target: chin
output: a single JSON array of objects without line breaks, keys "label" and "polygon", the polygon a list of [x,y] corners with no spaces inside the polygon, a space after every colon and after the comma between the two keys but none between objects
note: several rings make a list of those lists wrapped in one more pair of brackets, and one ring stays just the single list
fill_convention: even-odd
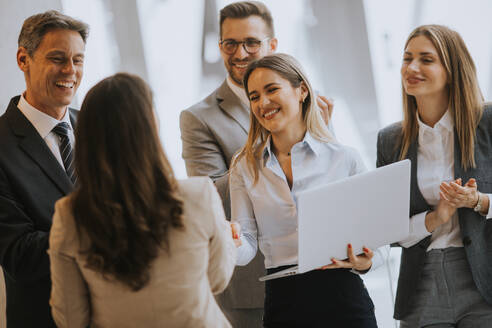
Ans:
[{"label": "chin", "polygon": [[240,84],[241,85],[243,84],[243,80],[244,76],[240,76],[237,74],[233,74],[235,75],[231,75],[231,77],[235,82]]},{"label": "chin", "polygon": [[420,95],[421,92],[420,92],[414,88],[405,88],[405,93],[408,95],[412,96],[416,96]]},{"label": "chin", "polygon": [[58,104],[59,107],[62,107],[70,105],[72,103],[73,97],[69,98],[61,99],[59,99]]},{"label": "chin", "polygon": [[273,133],[277,133],[281,131],[281,129],[280,129],[276,126],[269,126],[264,128],[267,129],[270,133],[275,134]]}]

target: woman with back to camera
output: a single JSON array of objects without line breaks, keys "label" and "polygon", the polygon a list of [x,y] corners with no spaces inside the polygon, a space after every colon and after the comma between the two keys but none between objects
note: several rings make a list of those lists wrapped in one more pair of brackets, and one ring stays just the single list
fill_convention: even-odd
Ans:
[{"label": "woman with back to camera", "polygon": [[[299,64],[290,56],[281,54],[263,57],[250,65],[245,73],[244,84],[251,105],[250,124],[248,140],[235,159],[230,175],[232,220],[241,226],[241,235],[234,229],[235,238],[238,245],[238,265],[245,265],[255,257],[258,245],[263,254],[268,275],[297,264],[297,213],[294,194],[305,189],[325,184],[365,171],[361,158],[355,150],[334,142],[319,111],[314,107],[312,89]],[[376,327],[373,304],[359,276],[354,270],[365,272],[371,268],[373,253],[370,249],[364,248],[365,254],[356,256],[348,244],[348,260],[335,260],[324,268],[333,270],[316,270],[303,274],[266,281],[264,327]]]},{"label": "woman with back to camera", "polygon": [[51,298],[52,314],[59,327],[231,327],[215,301],[213,294],[221,292],[227,285],[234,268],[236,253],[229,225],[225,219],[220,199],[211,180],[205,177],[176,181],[159,139],[156,119],[153,111],[151,91],[143,80],[133,75],[120,73],[102,80],[90,90],[84,100],[78,119],[75,153],[78,185],[73,194],[57,201],[50,238],[51,273],[53,285]]},{"label": "woman with back to camera", "polygon": [[412,162],[410,218],[410,236],[399,243],[403,247],[394,318],[401,319],[401,328],[428,327],[488,327],[492,321],[492,236],[492,214],[489,209],[492,190],[492,108],[485,104],[479,87],[474,63],[460,35],[447,27],[439,25],[425,25],[417,28],[410,34],[405,45],[401,72],[402,78],[404,119],[381,130],[378,137],[377,165],[382,166],[408,157]]}]

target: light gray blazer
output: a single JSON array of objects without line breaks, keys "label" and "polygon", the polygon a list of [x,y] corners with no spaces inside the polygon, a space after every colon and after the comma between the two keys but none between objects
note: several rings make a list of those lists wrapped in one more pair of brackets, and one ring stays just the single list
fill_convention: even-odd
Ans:
[{"label": "light gray blazer", "polygon": [[[487,220],[482,216],[468,208],[459,208],[458,212],[461,235],[474,280],[479,291],[488,303],[492,305],[492,220]],[[475,153],[476,167],[465,171],[461,165],[461,150],[455,129],[454,146],[454,170],[455,178],[461,177],[464,182],[472,177],[476,179],[479,191],[485,193],[492,193],[492,108],[491,104],[485,104],[483,116],[476,131]],[[410,304],[415,296],[415,292],[420,281],[427,248],[430,242],[430,235],[414,246],[402,249],[400,272],[397,291],[394,316],[397,319],[404,319],[408,313]],[[381,130],[378,135],[377,150],[377,167],[384,166],[397,161],[400,155],[401,127],[401,122],[397,122]],[[411,159],[411,177],[410,216],[433,209],[425,200],[419,189],[417,182],[417,154],[418,142],[415,140],[410,147],[406,158]]]},{"label": "light gray blazer", "polygon": [[[230,219],[230,202],[228,174],[232,158],[237,151],[246,143],[250,123],[249,114],[249,108],[243,105],[224,80],[221,86],[200,102],[181,112],[180,119],[180,124],[182,143],[182,156],[185,161],[188,176],[210,176],[215,183],[223,202],[226,217]],[[254,260],[244,267],[236,267],[234,274],[229,286],[223,294],[219,295],[218,299],[219,303],[224,310],[246,308],[263,308],[264,298],[264,284],[259,282],[258,278],[265,274],[263,255],[259,251]]]}]

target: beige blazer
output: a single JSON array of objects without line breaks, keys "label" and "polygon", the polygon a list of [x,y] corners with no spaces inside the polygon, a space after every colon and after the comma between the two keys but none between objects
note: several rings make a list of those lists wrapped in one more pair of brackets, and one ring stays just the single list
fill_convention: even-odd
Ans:
[{"label": "beige blazer", "polygon": [[180,181],[179,186],[184,203],[184,230],[171,230],[169,235],[170,247],[170,255],[163,251],[151,266],[151,278],[148,285],[135,293],[119,282],[110,282],[102,278],[101,274],[85,267],[84,256],[79,254],[80,249],[79,240],[70,206],[70,197],[65,197],[56,203],[50,238],[50,247],[49,252],[51,264],[52,289],[50,302],[54,319],[59,327],[146,327],[232,327],[216,303],[213,294],[219,293],[225,289],[231,277],[236,259],[236,249],[231,236],[230,228],[225,218],[220,198],[211,180],[207,176]]}]

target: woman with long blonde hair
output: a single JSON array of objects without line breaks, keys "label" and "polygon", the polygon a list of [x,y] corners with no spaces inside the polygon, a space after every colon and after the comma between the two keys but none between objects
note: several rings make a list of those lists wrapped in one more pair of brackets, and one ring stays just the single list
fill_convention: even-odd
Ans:
[{"label": "woman with long blonde hair", "polygon": [[401,70],[404,119],[381,130],[378,137],[377,166],[383,166],[407,157],[412,163],[410,218],[410,236],[399,243],[402,248],[401,266],[395,308],[395,318],[400,319],[402,328],[419,327],[487,327],[492,321],[492,265],[489,258],[492,253],[492,221],[488,220],[492,215],[489,209],[492,186],[492,169],[490,162],[492,151],[492,116],[491,107],[485,104],[479,87],[474,63],[460,35],[447,27],[439,25],[425,25],[417,28],[410,34],[405,45]]},{"label": "woman with long blonde hair", "polygon": [[[277,54],[262,58],[250,64],[245,74],[244,83],[245,90],[250,100],[251,114],[248,140],[235,159],[230,175],[230,182],[233,228],[237,222],[241,228],[241,234],[235,229],[235,239],[238,246],[238,265],[245,265],[253,259],[259,247],[265,258],[265,264],[268,275],[297,264],[297,217],[295,193],[362,172],[365,168],[359,155],[355,150],[335,142],[327,128],[321,114],[313,104],[313,93],[310,83],[294,58],[284,54]],[[350,243],[347,248],[349,260],[332,259],[332,263],[319,270],[266,282],[264,325],[268,327],[376,327],[373,304],[358,273],[368,272],[372,265],[373,252],[365,247],[363,255],[354,255]]]}]

